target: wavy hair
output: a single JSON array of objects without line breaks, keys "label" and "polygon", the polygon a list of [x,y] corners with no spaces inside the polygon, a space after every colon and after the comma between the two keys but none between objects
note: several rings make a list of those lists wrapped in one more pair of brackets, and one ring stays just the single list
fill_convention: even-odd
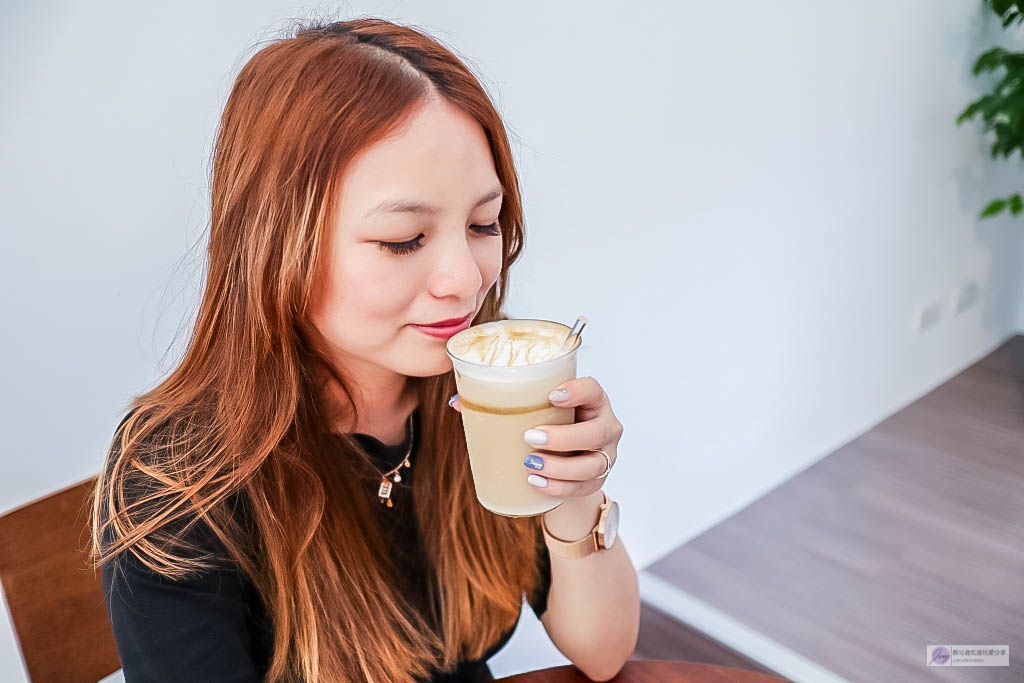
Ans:
[{"label": "wavy hair", "polygon": [[221,116],[213,153],[206,283],[193,330],[181,362],[156,387],[133,398],[126,417],[116,431],[95,488],[92,513],[92,558],[96,567],[126,554],[161,575],[178,579],[213,567],[219,558],[195,551],[186,532],[202,522],[258,590],[273,624],[275,640],[266,680],[410,682],[435,670],[449,670],[462,658],[479,658],[518,619],[524,595],[537,587],[538,518],[505,518],[486,512],[476,501],[459,415],[445,404],[455,389],[453,373],[411,379],[419,400],[418,473],[413,483],[416,521],[431,565],[431,625],[396,588],[395,565],[380,548],[377,497],[368,495],[364,477],[380,479],[369,467],[366,454],[350,434],[329,440],[331,408],[323,396],[323,379],[334,379],[358,425],[351,377],[331,363],[327,344],[309,319],[312,302],[324,286],[334,212],[344,171],[358,153],[395,130],[430,97],[438,95],[473,118],[484,130],[505,195],[501,211],[503,265],[496,285],[487,295],[473,324],[502,319],[509,269],[523,248],[523,216],[518,182],[503,121],[475,76],[452,51],[418,29],[368,18],[304,26],[260,49],[239,71]]}]

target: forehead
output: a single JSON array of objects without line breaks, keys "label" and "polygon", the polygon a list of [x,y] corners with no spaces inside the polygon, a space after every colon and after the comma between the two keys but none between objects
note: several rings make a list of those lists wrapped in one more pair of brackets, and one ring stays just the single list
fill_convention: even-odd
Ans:
[{"label": "forehead", "polygon": [[398,199],[427,202],[452,211],[472,208],[481,195],[499,183],[490,149],[482,127],[462,111],[438,98],[432,98],[416,112],[391,136],[371,146],[357,155],[342,179],[341,212],[349,217],[361,217],[384,199]]}]

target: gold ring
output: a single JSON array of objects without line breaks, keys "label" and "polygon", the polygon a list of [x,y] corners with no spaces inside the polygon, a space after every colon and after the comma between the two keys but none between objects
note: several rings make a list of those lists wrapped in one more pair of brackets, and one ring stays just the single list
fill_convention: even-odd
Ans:
[{"label": "gold ring", "polygon": [[595,479],[602,479],[606,477],[609,473],[612,467],[612,461],[610,457],[604,450],[600,449],[590,449],[593,451],[601,454],[605,457],[607,465],[605,471]]}]

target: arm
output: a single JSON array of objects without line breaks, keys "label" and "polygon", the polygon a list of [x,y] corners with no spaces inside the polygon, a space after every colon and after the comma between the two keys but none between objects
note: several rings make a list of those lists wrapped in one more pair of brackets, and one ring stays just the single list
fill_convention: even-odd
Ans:
[{"label": "arm", "polygon": [[107,607],[126,682],[143,681],[150,683],[190,681],[207,682],[256,683],[260,678],[252,654],[252,638],[247,622],[248,609],[240,576],[232,569],[217,569],[192,579],[172,580],[154,573],[136,560],[128,553],[103,566],[102,575]]},{"label": "arm", "polygon": [[[551,554],[551,585],[547,600],[547,610],[540,618],[555,646],[592,680],[605,681],[615,676],[635,649],[638,636],[640,608],[637,575],[620,536],[610,549],[579,559],[570,559]],[[569,498],[561,506],[545,514],[548,529],[559,538],[576,539],[585,536],[597,523],[598,509],[604,497],[599,490],[587,496]]]},{"label": "arm", "polygon": [[[567,559],[550,553],[550,586],[545,601],[538,597],[531,603],[555,646],[592,680],[605,681],[615,676],[635,649],[638,637],[640,607],[637,574],[620,538],[608,549],[580,559]],[[606,393],[593,377],[571,379],[557,388],[566,390],[560,398],[554,390],[550,397],[558,406],[575,407],[574,424],[541,425],[524,433],[524,440],[535,446],[542,446],[544,454],[530,454],[543,462],[539,468],[524,461],[524,475],[543,469],[543,486],[537,489],[566,500],[544,516],[551,534],[566,539],[578,539],[589,533],[596,523],[603,498],[600,479],[608,464],[599,454],[563,456],[562,452],[606,448],[613,464],[623,425],[613,415]],[[461,412],[461,406],[456,394],[452,407]],[[536,440],[536,432],[542,432],[543,439]]]},{"label": "arm", "polygon": [[[198,576],[174,580],[155,573],[139,561],[129,550],[102,565],[101,574],[106,607],[126,682],[177,683],[181,681],[204,682],[253,683],[260,681],[261,662],[254,655],[254,638],[257,648],[267,649],[268,632],[262,629],[264,615],[259,597],[233,564],[224,562]],[[183,519],[172,525],[192,546],[222,554],[223,549],[205,523],[200,523],[185,532]],[[119,455],[120,430],[131,415],[131,410],[118,426],[104,467],[108,467]],[[110,528],[105,527],[108,518],[105,506],[101,512],[104,545],[111,542]],[[127,491],[133,503],[142,488],[128,487]],[[250,614],[250,604],[258,607],[257,614]]]}]

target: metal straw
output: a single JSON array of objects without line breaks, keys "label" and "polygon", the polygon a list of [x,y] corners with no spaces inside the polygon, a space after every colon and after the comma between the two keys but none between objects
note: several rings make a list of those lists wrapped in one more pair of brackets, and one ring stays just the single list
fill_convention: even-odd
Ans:
[{"label": "metal straw", "polygon": [[575,346],[575,337],[578,337],[589,320],[586,317],[581,315],[576,320],[569,332],[561,347],[561,351],[567,351]]}]

